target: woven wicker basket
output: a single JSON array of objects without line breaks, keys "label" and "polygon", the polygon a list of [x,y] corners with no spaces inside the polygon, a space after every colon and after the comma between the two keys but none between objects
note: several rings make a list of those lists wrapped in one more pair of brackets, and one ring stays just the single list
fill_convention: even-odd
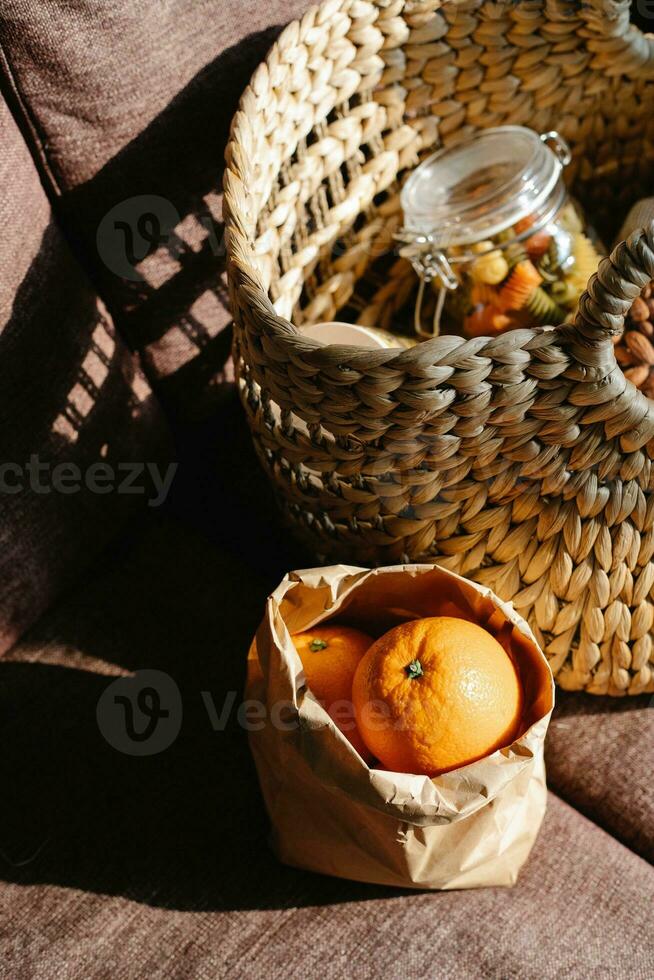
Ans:
[{"label": "woven wicker basket", "polygon": [[404,176],[425,154],[490,125],[525,124],[541,132],[556,128],[573,146],[575,191],[605,230],[648,190],[654,166],[654,41],[629,24],[629,4],[607,0],[490,3],[425,0],[329,0],[287,27],[243,95],[227,156],[225,206],[236,369],[255,445],[289,521],[320,558],[372,563],[432,560],[491,587],[527,617],[562,687],[618,695],[654,691],[653,619],[654,553],[654,406],[625,379],[614,358],[612,341],[632,300],[654,275],[654,226],[617,248],[590,283],[574,327],[521,329],[493,339],[442,337],[403,351],[318,346],[290,325],[342,318],[387,327],[409,302],[416,282],[408,264],[393,257],[393,235],[402,223],[398,193]]}]

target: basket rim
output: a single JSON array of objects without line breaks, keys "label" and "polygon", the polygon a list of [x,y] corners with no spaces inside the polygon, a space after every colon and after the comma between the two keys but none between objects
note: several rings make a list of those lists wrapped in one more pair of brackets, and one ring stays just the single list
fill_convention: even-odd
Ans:
[{"label": "basket rim", "polygon": [[[317,368],[349,367],[358,370],[385,367],[406,371],[412,367],[421,368],[438,365],[453,354],[494,358],[519,349],[530,349],[540,347],[539,339],[550,345],[554,334],[561,341],[571,328],[569,324],[554,326],[548,325],[516,328],[498,336],[482,336],[470,338],[454,334],[445,334],[420,342],[409,348],[396,347],[388,348],[334,344],[322,344],[310,337],[304,336],[298,327],[275,311],[269,296],[260,281],[254,279],[258,271],[251,266],[248,270],[248,298],[258,300],[262,307],[258,311],[250,302],[249,309],[264,329],[264,334],[273,336],[275,340],[300,355]],[[228,262],[230,273],[234,271],[235,265],[230,255]],[[236,264],[236,276],[240,272]]]}]

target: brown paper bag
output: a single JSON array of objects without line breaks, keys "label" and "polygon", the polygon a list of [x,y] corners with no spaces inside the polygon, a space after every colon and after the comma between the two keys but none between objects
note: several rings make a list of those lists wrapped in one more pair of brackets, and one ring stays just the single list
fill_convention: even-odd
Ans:
[{"label": "brown paper bag", "polygon": [[[268,601],[265,616],[249,655],[246,697],[255,703],[247,708],[256,713],[249,735],[263,795],[271,819],[273,847],[283,863],[327,874],[384,885],[436,889],[448,889],[513,884],[537,836],[547,803],[543,748],[555,692],[550,668],[525,621],[489,590],[434,565],[404,565],[370,570],[338,566],[289,573]],[[376,637],[402,621],[432,615],[456,615],[478,623],[494,634],[510,653],[520,671],[525,691],[524,733],[510,746],[484,759],[435,778],[369,768],[307,688],[291,635],[327,620],[355,626]]]}]

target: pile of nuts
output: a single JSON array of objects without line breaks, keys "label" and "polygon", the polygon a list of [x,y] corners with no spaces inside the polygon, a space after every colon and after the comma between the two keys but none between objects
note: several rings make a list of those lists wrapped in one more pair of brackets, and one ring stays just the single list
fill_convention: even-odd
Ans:
[{"label": "pile of nuts", "polygon": [[649,397],[654,397],[654,283],[650,283],[643,290],[640,297],[636,299],[625,321],[625,327],[622,336],[614,338],[616,359],[623,369],[626,377]]}]

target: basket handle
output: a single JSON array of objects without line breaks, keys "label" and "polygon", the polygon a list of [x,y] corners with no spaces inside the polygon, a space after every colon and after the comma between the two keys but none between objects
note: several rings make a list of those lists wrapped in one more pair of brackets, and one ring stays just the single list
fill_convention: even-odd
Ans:
[{"label": "basket handle", "polygon": [[[582,335],[589,353],[599,348],[605,349],[607,344],[612,348],[612,338],[622,332],[626,315],[644,287],[654,279],[654,219],[646,227],[633,233],[616,247],[609,257],[601,260],[597,272],[591,277],[586,290],[581,297],[575,323],[578,333]],[[594,367],[596,359],[590,358],[581,360],[587,367]]]},{"label": "basket handle", "polygon": [[587,392],[579,395],[580,403],[606,404],[607,435],[620,435],[623,451],[630,452],[639,449],[654,437],[654,404],[625,378],[615,359],[613,337],[622,334],[626,315],[645,285],[654,280],[654,219],[644,228],[635,232],[617,246],[608,258],[603,259],[580,300],[572,334],[571,351],[582,370],[578,378],[587,386],[590,382],[597,397],[589,398]]},{"label": "basket handle", "polygon": [[643,32],[630,18],[632,4],[631,0],[586,0],[578,15],[583,19],[594,36],[590,36],[587,42],[588,50],[594,53],[592,67],[604,75],[619,75],[631,78],[641,77],[650,78],[654,77],[654,37]]}]

